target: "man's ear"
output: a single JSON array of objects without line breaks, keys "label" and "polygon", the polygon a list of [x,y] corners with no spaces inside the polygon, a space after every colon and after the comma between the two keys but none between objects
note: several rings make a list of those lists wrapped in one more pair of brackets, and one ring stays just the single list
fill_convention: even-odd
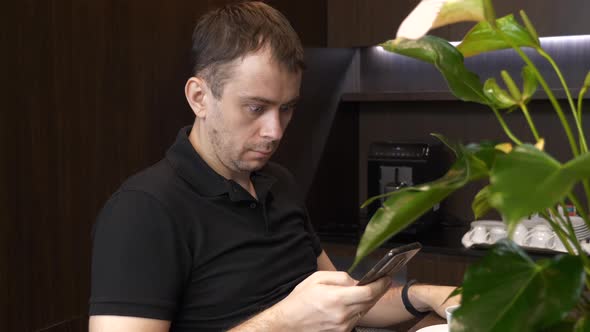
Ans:
[{"label": "man's ear", "polygon": [[209,91],[205,81],[201,78],[193,76],[194,77],[189,78],[185,85],[185,96],[190,106],[194,113],[197,118],[205,118],[206,114],[206,99]]}]

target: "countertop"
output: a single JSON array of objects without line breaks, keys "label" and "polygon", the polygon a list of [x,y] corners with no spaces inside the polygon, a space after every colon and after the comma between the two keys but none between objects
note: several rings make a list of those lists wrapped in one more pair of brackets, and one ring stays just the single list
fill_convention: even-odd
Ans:
[{"label": "countertop", "polygon": [[[471,227],[466,224],[462,224],[450,225],[441,223],[432,226],[428,229],[416,234],[397,234],[381,246],[384,248],[392,248],[397,246],[414,242],[420,242],[423,247],[421,251],[424,253],[433,253],[447,255],[451,255],[481,257],[485,255],[489,249],[489,246],[482,246],[466,248],[462,245],[461,240],[463,236]],[[357,246],[360,239],[360,234],[328,234],[324,233],[319,235],[322,242],[335,244]],[[531,250],[527,249],[526,252],[534,259],[548,258],[560,253],[547,250]]]}]

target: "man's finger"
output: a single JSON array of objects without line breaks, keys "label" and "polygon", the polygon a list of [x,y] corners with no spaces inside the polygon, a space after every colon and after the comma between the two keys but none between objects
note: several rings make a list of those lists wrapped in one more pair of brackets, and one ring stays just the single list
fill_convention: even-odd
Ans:
[{"label": "man's finger", "polygon": [[342,299],[343,303],[348,305],[357,304],[364,304],[374,302],[383,296],[388,289],[391,284],[391,279],[388,277],[383,277],[372,283],[365,285],[361,286],[347,287],[341,287],[334,290]]},{"label": "man's finger", "polygon": [[313,281],[317,283],[326,285],[345,286],[352,286],[357,282],[352,278],[351,278],[349,274],[345,272],[333,271],[320,271],[312,274]]}]

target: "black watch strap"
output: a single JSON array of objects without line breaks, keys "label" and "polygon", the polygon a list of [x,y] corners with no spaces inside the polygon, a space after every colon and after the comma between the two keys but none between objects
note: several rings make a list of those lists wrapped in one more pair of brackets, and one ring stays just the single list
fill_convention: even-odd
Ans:
[{"label": "black watch strap", "polygon": [[416,280],[409,280],[405,285],[402,290],[402,301],[406,310],[414,316],[420,318],[421,318],[429,314],[430,311],[421,312],[414,307],[410,301],[408,295],[408,291],[411,286],[417,282]]}]

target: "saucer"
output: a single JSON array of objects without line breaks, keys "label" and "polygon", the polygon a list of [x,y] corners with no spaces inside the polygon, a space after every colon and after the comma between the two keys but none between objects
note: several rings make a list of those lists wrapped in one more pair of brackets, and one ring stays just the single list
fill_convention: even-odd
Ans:
[{"label": "saucer", "polygon": [[437,324],[439,325],[434,325],[423,328],[416,331],[417,332],[448,332],[449,329],[448,324]]},{"label": "saucer", "polygon": [[471,222],[471,227],[479,226],[490,227],[492,228],[497,227],[501,227],[506,228],[506,226],[502,221],[494,220],[477,220],[479,221],[475,221]]}]

